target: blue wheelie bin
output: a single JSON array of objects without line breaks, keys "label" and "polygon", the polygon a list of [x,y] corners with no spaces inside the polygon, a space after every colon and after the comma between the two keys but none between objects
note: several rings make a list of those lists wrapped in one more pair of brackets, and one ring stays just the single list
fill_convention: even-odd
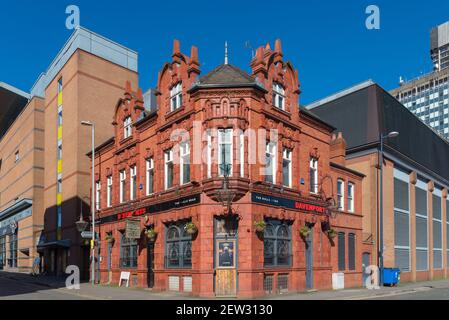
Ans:
[{"label": "blue wheelie bin", "polygon": [[396,286],[399,284],[400,280],[400,273],[401,273],[400,269],[392,268],[384,268],[383,271],[383,282],[385,286]]}]

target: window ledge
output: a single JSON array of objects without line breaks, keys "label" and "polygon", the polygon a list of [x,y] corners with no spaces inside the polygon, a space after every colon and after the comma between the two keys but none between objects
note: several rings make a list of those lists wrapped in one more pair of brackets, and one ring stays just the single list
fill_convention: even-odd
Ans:
[{"label": "window ledge", "polygon": [[133,135],[130,136],[121,140],[120,143],[121,144],[123,144],[127,142],[132,140],[133,136]]},{"label": "window ledge", "polygon": [[185,111],[185,107],[184,105],[174,110],[169,112],[165,115],[166,119],[167,119],[174,116],[175,115],[182,112],[184,109]]},{"label": "window ledge", "polygon": [[283,109],[277,107],[273,105],[271,105],[272,109],[273,109],[282,114],[288,117],[291,117],[291,112],[285,110],[285,108]]}]

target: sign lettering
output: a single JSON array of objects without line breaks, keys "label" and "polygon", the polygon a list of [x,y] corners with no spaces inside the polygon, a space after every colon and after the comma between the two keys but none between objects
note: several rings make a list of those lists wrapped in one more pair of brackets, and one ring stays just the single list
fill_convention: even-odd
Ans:
[{"label": "sign lettering", "polygon": [[201,199],[201,194],[189,196],[175,200],[159,203],[153,204],[153,205],[125,212],[120,213],[113,215],[102,217],[97,224],[102,224],[107,223],[124,220],[135,217],[140,217],[147,214],[155,214],[161,212],[168,211],[172,209],[179,208],[199,204]]},{"label": "sign lettering", "polygon": [[288,209],[304,211],[317,214],[326,214],[330,211],[325,207],[297,201],[289,199],[272,196],[265,195],[257,193],[252,193],[252,202],[275,206],[284,207]]}]

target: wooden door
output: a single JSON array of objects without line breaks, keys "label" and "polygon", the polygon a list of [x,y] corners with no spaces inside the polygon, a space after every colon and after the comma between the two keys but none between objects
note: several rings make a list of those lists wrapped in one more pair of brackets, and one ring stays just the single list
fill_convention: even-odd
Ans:
[{"label": "wooden door", "polygon": [[235,297],[237,294],[237,290],[236,285],[237,281],[237,271],[234,269],[216,269],[216,295],[220,297]]},{"label": "wooden door", "polygon": [[233,297],[237,296],[237,240],[235,239],[230,240],[222,239],[216,239],[216,257],[215,290],[216,296],[221,297]]},{"label": "wooden door", "polygon": [[237,232],[238,228],[238,221],[235,216],[215,218],[215,244],[214,248],[215,252],[215,293],[217,297],[237,297],[238,283],[237,279],[238,275],[237,270],[238,250],[237,246],[238,242],[238,236]]}]

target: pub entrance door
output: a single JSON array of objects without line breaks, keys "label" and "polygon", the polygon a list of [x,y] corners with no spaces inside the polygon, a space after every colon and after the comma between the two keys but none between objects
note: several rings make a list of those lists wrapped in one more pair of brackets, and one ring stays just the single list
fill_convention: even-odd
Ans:
[{"label": "pub entrance door", "polygon": [[147,282],[148,288],[153,288],[154,286],[154,242],[152,241],[148,241],[147,248]]},{"label": "pub entrance door", "polygon": [[107,247],[107,264],[108,278],[108,282],[106,283],[110,284],[112,281],[112,269],[112,242],[108,242]]},{"label": "pub entrance door", "polygon": [[238,261],[238,236],[237,232],[238,228],[238,222],[236,216],[229,216],[225,217],[219,217],[215,219],[214,227],[215,243],[214,247],[215,273],[215,293],[217,297],[236,297],[238,289],[237,269]]},{"label": "pub entrance door", "polygon": [[80,271],[81,271],[81,281],[88,282],[90,278],[90,247],[86,245],[81,247],[82,262],[81,265],[82,267]]},{"label": "pub entrance door", "polygon": [[313,289],[313,227],[314,226],[310,225],[309,226],[312,230],[306,239],[306,289],[309,290]]},{"label": "pub entrance door", "polygon": [[368,271],[367,272],[369,265],[370,267],[370,262],[371,258],[370,257],[370,253],[366,253],[365,251],[362,256],[362,267],[363,277],[362,275],[363,281],[363,287],[366,287],[366,282],[369,276]]}]

